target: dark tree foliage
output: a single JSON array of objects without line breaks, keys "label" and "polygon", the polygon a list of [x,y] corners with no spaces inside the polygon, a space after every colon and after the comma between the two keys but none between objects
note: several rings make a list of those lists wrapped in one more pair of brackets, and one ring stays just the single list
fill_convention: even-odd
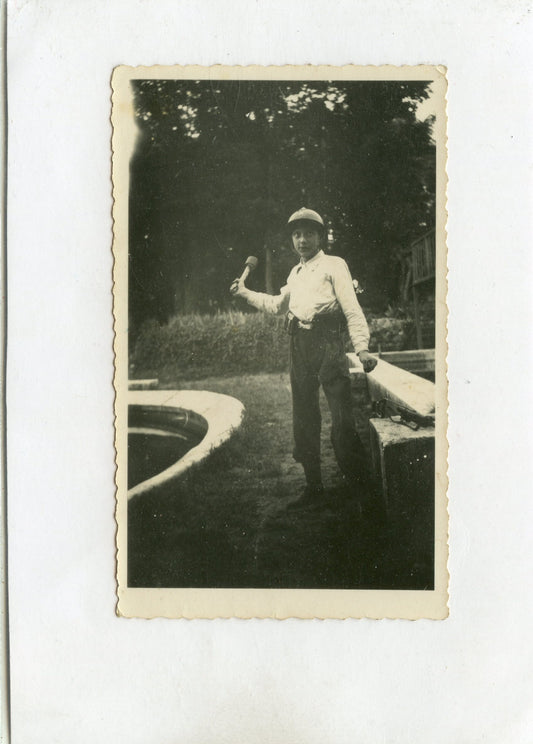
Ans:
[{"label": "dark tree foliage", "polygon": [[368,293],[364,296],[378,309],[396,298],[399,253],[409,242],[434,224],[435,150],[431,137],[431,122],[416,120],[416,103],[428,97],[427,82],[279,81],[210,81],[140,80],[132,82],[138,138],[130,166],[130,327],[132,331],[148,318],[166,319],[175,312],[211,311],[232,305],[227,289],[250,253],[261,258],[261,268],[250,278],[250,286],[278,291],[295,260],[283,230],[289,214],[304,205],[320,211],[334,235],[333,252],[344,257]]}]

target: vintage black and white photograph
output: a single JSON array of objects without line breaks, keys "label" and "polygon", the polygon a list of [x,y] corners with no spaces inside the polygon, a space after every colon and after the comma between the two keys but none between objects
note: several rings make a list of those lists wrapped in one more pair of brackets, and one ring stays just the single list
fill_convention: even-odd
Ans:
[{"label": "vintage black and white photograph", "polygon": [[118,590],[120,615],[207,617],[445,617],[447,613],[446,405],[445,71],[437,67],[373,68],[119,68],[113,76],[113,138]]},{"label": "vintage black and white photograph", "polygon": [[443,3],[350,0],[310,1],[124,0],[4,2],[4,431],[0,738],[13,744],[479,744],[530,744],[533,732],[530,635],[532,537],[532,239],[531,2]]}]

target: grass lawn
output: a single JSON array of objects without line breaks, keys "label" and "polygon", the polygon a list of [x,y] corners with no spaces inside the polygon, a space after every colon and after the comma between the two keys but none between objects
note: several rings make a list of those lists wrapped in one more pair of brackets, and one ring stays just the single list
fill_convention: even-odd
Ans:
[{"label": "grass lawn", "polygon": [[[131,503],[129,507],[129,545],[128,582],[130,586],[179,587],[376,588],[417,588],[418,578],[399,560],[397,544],[389,530],[362,520],[353,504],[293,512],[286,509],[299,496],[304,485],[303,468],[292,459],[292,431],[291,400],[288,375],[278,373],[187,381],[173,379],[168,373],[160,381],[160,387],[168,389],[203,389],[232,395],[242,401],[246,409],[245,420],[240,430],[205,462],[187,473],[183,478]],[[322,454],[324,483],[331,496],[339,490],[341,480],[329,440],[329,411],[322,395],[323,419]],[[367,438],[368,403],[364,381],[355,396],[360,434]]]}]

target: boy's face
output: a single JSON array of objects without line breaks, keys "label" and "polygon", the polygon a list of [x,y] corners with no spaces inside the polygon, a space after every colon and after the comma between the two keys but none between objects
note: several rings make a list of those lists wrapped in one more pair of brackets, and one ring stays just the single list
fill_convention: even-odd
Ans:
[{"label": "boy's face", "polygon": [[305,223],[301,223],[296,226],[292,232],[292,239],[294,250],[304,262],[314,257],[320,251],[320,236],[317,230],[312,224]]}]

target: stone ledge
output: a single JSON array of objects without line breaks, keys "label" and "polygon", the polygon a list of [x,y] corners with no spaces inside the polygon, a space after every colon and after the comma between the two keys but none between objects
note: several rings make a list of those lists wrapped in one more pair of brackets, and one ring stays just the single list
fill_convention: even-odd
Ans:
[{"label": "stone ledge", "polygon": [[370,422],[371,455],[374,469],[381,481],[384,499],[388,509],[393,512],[399,507],[403,508],[401,502],[412,498],[415,491],[417,498],[433,498],[435,461],[434,454],[434,431],[432,427],[422,428],[415,431],[401,424],[386,419],[372,418]]},{"label": "stone ledge", "polygon": [[368,374],[368,387],[370,396],[373,401],[385,398],[401,405],[424,417],[435,415],[435,387],[434,383],[380,359],[374,371]]},{"label": "stone ledge", "polygon": [[[369,395],[372,401],[376,401],[385,398],[401,405],[424,417],[433,416],[435,412],[435,387],[434,383],[389,363],[383,359],[378,359],[378,363],[374,370],[366,375]],[[356,353],[347,353],[350,375],[355,377],[365,374],[361,363]]]},{"label": "stone ledge", "polygon": [[397,539],[402,541],[413,575],[420,573],[425,576],[433,575],[435,521],[435,446],[434,429],[430,427],[414,430],[386,419],[370,419],[370,431],[371,453],[374,469],[381,483],[384,502],[389,522]]}]

